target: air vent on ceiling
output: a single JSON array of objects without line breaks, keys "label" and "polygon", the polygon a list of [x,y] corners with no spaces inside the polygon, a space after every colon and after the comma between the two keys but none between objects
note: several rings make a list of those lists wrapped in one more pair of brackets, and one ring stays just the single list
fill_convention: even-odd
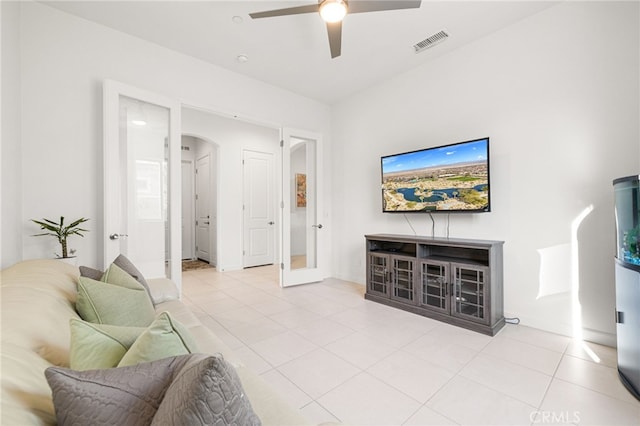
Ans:
[{"label": "air vent on ceiling", "polygon": [[414,45],[415,53],[419,53],[440,43],[446,40],[449,36],[446,30],[442,30],[436,33],[425,39],[419,42]]}]

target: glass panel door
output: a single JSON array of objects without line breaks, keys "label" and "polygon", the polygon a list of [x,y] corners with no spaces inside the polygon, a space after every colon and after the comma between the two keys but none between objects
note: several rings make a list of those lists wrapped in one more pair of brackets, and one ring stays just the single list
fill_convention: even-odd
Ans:
[{"label": "glass panel door", "polygon": [[449,268],[447,263],[442,263],[434,261],[423,261],[420,265],[421,295],[420,304],[447,313],[449,312],[449,294],[448,290],[449,282]]},{"label": "glass panel door", "polygon": [[389,256],[385,255],[380,255],[369,253],[369,260],[368,264],[369,268],[368,275],[369,290],[384,296],[388,295],[388,285],[387,277]]},{"label": "glass panel door", "polygon": [[453,314],[485,323],[486,307],[486,286],[488,269],[483,267],[477,268],[452,264],[453,277],[454,281],[453,310]]},{"label": "glass panel door", "polygon": [[392,286],[393,284],[392,298],[406,302],[414,302],[414,277],[413,268],[415,260],[411,259],[405,259],[393,256],[391,257],[392,267]]},{"label": "glass panel door", "polygon": [[320,249],[324,231],[321,219],[322,206],[321,173],[322,144],[320,135],[285,128],[283,141],[282,176],[283,185],[282,222],[282,233],[281,285],[286,286],[319,281],[323,280],[321,254]]},{"label": "glass panel door", "polygon": [[104,253],[104,267],[108,266],[119,253],[127,256],[138,268],[146,278],[168,277],[174,280],[179,287],[181,274],[180,193],[179,109],[175,101],[115,82],[107,81],[104,88],[105,110],[104,126],[105,130],[104,148],[105,156],[104,179],[105,184]]}]

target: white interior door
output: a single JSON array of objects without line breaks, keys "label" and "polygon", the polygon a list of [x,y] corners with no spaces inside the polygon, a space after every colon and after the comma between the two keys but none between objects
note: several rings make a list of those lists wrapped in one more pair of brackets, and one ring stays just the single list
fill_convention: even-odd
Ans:
[{"label": "white interior door", "polygon": [[194,170],[192,161],[182,160],[181,176],[182,190],[182,195],[181,199],[182,203],[181,230],[182,228],[182,259],[193,259],[195,250],[194,233],[195,226],[194,221]]},{"label": "white interior door", "polygon": [[320,135],[298,130],[284,129],[283,134],[282,165],[283,202],[282,207],[282,263],[281,286],[287,286],[320,281],[323,279],[323,257],[320,249],[323,245],[324,226],[322,222],[322,141]]},{"label": "white interior door", "polygon": [[170,277],[181,289],[181,195],[180,176],[181,172],[180,145],[180,107],[176,100],[119,83],[107,80],[104,84],[104,261],[103,266],[107,266],[120,254],[126,255],[147,278]]},{"label": "white interior door", "polygon": [[258,152],[245,150],[243,154],[243,255],[243,267],[250,267],[274,263],[275,214],[274,209],[274,180],[273,155],[269,153]]},{"label": "white interior door", "polygon": [[211,260],[211,252],[210,248],[211,242],[210,230],[211,226],[211,178],[210,155],[207,154],[197,159],[196,170],[196,257],[209,263]]}]

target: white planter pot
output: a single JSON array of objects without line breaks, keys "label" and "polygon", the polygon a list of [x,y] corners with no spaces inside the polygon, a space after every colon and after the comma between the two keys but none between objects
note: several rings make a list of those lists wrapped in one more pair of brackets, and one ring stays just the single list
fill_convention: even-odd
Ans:
[{"label": "white planter pot", "polygon": [[57,258],[57,260],[61,261],[74,266],[77,266],[77,257],[75,256],[71,257],[61,258]]}]

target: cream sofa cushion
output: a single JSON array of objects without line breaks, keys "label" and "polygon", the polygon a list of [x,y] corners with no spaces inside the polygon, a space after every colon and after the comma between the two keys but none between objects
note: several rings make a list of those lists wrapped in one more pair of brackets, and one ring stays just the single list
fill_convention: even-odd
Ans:
[{"label": "cream sofa cushion", "polygon": [[51,364],[68,367],[70,332],[68,322],[70,318],[79,318],[74,308],[76,293],[77,268],[57,260],[23,261],[11,268],[3,270],[0,280],[2,287],[1,301],[2,329],[2,344],[13,344],[19,347],[30,349]]}]

